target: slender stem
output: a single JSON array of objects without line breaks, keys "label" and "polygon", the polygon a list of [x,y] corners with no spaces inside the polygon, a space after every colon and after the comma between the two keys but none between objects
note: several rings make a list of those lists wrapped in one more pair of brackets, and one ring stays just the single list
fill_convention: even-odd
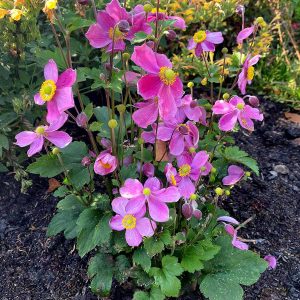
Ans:
[{"label": "slender stem", "polygon": [[94,0],[91,0],[92,5],[95,19],[97,20],[97,11],[96,7],[95,2]]},{"label": "slender stem", "polygon": [[50,25],[54,36],[57,44],[60,50],[62,56],[66,65],[68,66],[68,63],[63,50],[62,47],[62,46],[59,40],[58,35],[54,26],[50,21]]}]

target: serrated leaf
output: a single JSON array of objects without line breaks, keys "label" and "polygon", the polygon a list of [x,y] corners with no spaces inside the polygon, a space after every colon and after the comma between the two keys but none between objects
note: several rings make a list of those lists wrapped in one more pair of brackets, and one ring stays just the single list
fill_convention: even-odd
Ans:
[{"label": "serrated leaf", "polygon": [[114,268],[112,256],[103,253],[99,253],[93,257],[89,263],[88,270],[88,275],[91,280],[92,278],[91,284],[91,288],[93,292],[102,296],[107,296],[109,295],[112,283],[113,273]]},{"label": "serrated leaf", "polygon": [[56,176],[61,173],[63,172],[63,168],[58,159],[57,156],[53,155],[44,155],[38,158],[37,158],[35,162],[30,164],[27,168],[27,172],[35,174],[37,174],[42,177],[46,177],[50,178]]},{"label": "serrated leaf", "polygon": [[204,261],[207,261],[211,259],[219,252],[220,248],[218,245],[215,245],[208,239],[200,241],[199,242],[186,248],[184,251],[181,263],[181,265],[185,271],[192,273],[196,272],[194,271],[199,271],[204,268]]},{"label": "serrated leaf", "polygon": [[9,149],[9,143],[8,139],[5,135],[1,134],[0,135],[0,148],[3,148],[7,150]]},{"label": "serrated leaf", "polygon": [[166,245],[171,245],[172,243],[172,238],[169,230],[164,230],[164,232],[160,234],[159,239],[160,237],[160,239],[164,244],[164,245],[168,246]]},{"label": "serrated leaf", "polygon": [[146,250],[142,248],[141,248],[134,250],[133,258],[133,262],[138,265],[140,265],[147,273],[151,267],[151,259],[147,254]]},{"label": "serrated leaf", "polygon": [[112,230],[109,225],[109,221],[111,217],[111,215],[109,214],[105,214],[107,215],[102,216],[100,220],[96,226],[94,232],[93,238],[93,242],[97,245],[99,245],[104,244],[109,242]]},{"label": "serrated leaf", "polygon": [[153,237],[151,237],[144,240],[144,247],[147,252],[147,254],[151,257],[152,257],[157,254],[162,252],[164,248],[164,245],[162,241],[158,240]]},{"label": "serrated leaf", "polygon": [[168,297],[178,297],[181,287],[181,283],[177,276],[181,275],[183,271],[182,267],[178,262],[178,258],[170,255],[162,257],[162,268],[150,268],[149,274],[155,278],[156,284],[160,286],[162,293]]},{"label": "serrated leaf", "polygon": [[114,276],[116,280],[120,283],[124,283],[128,278],[130,273],[130,267],[131,267],[130,263],[128,259],[125,255],[120,255],[116,257],[115,268],[115,274]]},{"label": "serrated leaf", "polygon": [[79,209],[83,210],[84,208],[84,207],[80,202],[80,201],[76,195],[71,194],[65,197],[65,198],[58,202],[57,207],[60,210],[74,210]]},{"label": "serrated leaf", "polygon": [[160,288],[153,286],[150,291],[148,294],[148,292],[138,291],[134,293],[134,295],[133,300],[163,300],[166,298],[160,289]]},{"label": "serrated leaf", "polygon": [[128,166],[123,166],[120,171],[120,176],[123,183],[126,179],[131,178],[133,179],[138,178],[137,169],[137,165],[134,163]]},{"label": "serrated leaf", "polygon": [[61,186],[53,193],[54,197],[59,197],[61,198],[67,195],[69,191],[67,187],[65,186]]},{"label": "serrated leaf", "polygon": [[203,271],[205,276],[200,279],[200,289],[203,294],[211,300],[243,300],[243,288],[239,285],[244,285],[248,286],[254,284],[260,277],[261,273],[265,271],[267,267],[267,263],[255,253],[249,250],[245,251],[238,250],[232,246],[230,237],[220,237],[216,239],[215,243],[221,247],[220,252],[211,260],[205,263],[205,268]]},{"label": "serrated leaf", "polygon": [[229,147],[225,148],[223,156],[224,156],[224,158],[231,162],[235,162],[240,163],[246,166],[252,170],[256,175],[259,175],[259,169],[256,160],[252,159],[254,158],[249,157],[248,153],[244,151],[239,149],[239,147],[235,146],[231,147]]}]

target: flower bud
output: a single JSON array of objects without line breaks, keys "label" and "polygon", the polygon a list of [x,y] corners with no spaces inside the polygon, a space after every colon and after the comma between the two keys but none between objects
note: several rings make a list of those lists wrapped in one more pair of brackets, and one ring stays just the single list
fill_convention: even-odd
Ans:
[{"label": "flower bud", "polygon": [[81,112],[81,113],[77,115],[76,120],[76,122],[77,126],[82,127],[84,127],[84,129],[87,125],[88,119],[85,113],[83,112]]},{"label": "flower bud", "polygon": [[265,22],[263,18],[264,17],[257,17],[256,20],[257,23],[261,25],[262,24]]},{"label": "flower bud", "polygon": [[147,41],[146,43],[148,47],[151,47],[149,48],[154,49],[155,43],[152,41]]},{"label": "flower bud", "polygon": [[222,196],[224,194],[224,190],[222,188],[218,187],[215,189],[215,193],[219,196]]},{"label": "flower bud", "polygon": [[255,96],[250,96],[249,99],[249,103],[254,107],[258,107],[260,104],[259,99]]},{"label": "flower bud", "polygon": [[251,172],[247,171],[249,172],[245,172],[245,174],[248,178],[249,177],[251,176]]},{"label": "flower bud", "polygon": [[130,58],[130,54],[126,52],[125,51],[122,55],[123,59],[126,61],[128,61]]},{"label": "flower bud", "polygon": [[225,195],[228,196],[232,193],[228,190],[225,190]]},{"label": "flower bud", "polygon": [[193,210],[192,205],[188,203],[184,203],[182,206],[182,213],[183,215],[187,220],[191,218],[193,214]]},{"label": "flower bud", "polygon": [[116,107],[118,111],[120,114],[125,112],[126,110],[126,106],[123,104],[119,104],[121,105],[117,105]]},{"label": "flower bud", "polygon": [[55,9],[56,9],[57,5],[57,0],[47,0],[45,4],[45,7],[50,10]]},{"label": "flower bud", "polygon": [[91,163],[91,161],[89,157],[87,156],[83,157],[83,158],[81,162],[82,166],[86,167],[90,165]]},{"label": "flower bud", "polygon": [[207,85],[207,78],[206,77],[201,80],[201,84],[204,86]]},{"label": "flower bud", "polygon": [[81,5],[88,5],[89,4],[89,0],[78,0],[78,3]]},{"label": "flower bud", "polygon": [[222,50],[223,55],[224,54],[227,54],[228,52],[228,48],[224,47]]},{"label": "flower bud", "polygon": [[145,143],[144,139],[143,138],[139,138],[138,140],[138,144],[141,145]]},{"label": "flower bud", "polygon": [[238,5],[236,8],[236,13],[240,15],[243,15],[245,11],[245,7],[242,5]]},{"label": "flower bud", "polygon": [[223,95],[223,99],[226,100],[228,100],[230,98],[230,94],[228,93],[224,93]]},{"label": "flower bud", "polygon": [[118,124],[117,120],[113,119],[111,119],[110,121],[109,119],[108,126],[109,128],[113,129],[117,127],[118,125]]},{"label": "flower bud", "polygon": [[148,3],[143,6],[144,10],[146,13],[150,13],[152,11],[153,7],[151,4]]},{"label": "flower bud", "polygon": [[213,167],[211,170],[211,173],[216,173],[217,171],[217,169]]},{"label": "flower bud", "polygon": [[130,25],[128,21],[124,20],[122,20],[118,23],[118,27],[121,33],[128,33],[130,29]]},{"label": "flower bud", "polygon": [[52,154],[57,155],[60,153],[60,149],[56,147],[55,146],[52,150]]},{"label": "flower bud", "polygon": [[171,41],[174,41],[176,39],[177,35],[175,31],[173,30],[169,30],[166,35],[167,39]]},{"label": "flower bud", "polygon": [[194,83],[192,82],[188,82],[187,86],[190,88],[193,88],[194,87]]},{"label": "flower bud", "polygon": [[200,220],[202,217],[202,213],[199,209],[195,209],[193,212],[193,216],[197,219]]},{"label": "flower bud", "polygon": [[192,201],[197,199],[197,195],[195,194],[191,194],[190,198]]}]

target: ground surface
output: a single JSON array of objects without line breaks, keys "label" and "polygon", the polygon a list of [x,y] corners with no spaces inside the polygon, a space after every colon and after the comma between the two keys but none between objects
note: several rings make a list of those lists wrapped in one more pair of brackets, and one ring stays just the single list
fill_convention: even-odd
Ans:
[{"label": "ground surface", "polygon": [[[296,145],[295,139],[300,137],[300,128],[296,125],[285,120],[280,106],[270,103],[265,103],[265,123],[249,137],[239,133],[238,139],[242,147],[258,159],[262,173],[259,178],[255,177],[250,181],[242,186],[235,189],[229,202],[226,206],[236,218],[242,221],[256,214],[255,220],[240,232],[243,238],[262,239],[261,242],[252,247],[262,255],[272,254],[279,258],[277,270],[265,272],[260,281],[255,285],[246,289],[245,299],[250,300],[262,299],[267,300],[300,300],[300,234],[299,230],[300,174],[300,146]],[[12,175],[2,174],[0,178],[1,182],[0,193],[0,259],[1,263],[0,282],[0,300],[46,300],[50,299],[65,300],[93,300],[98,298],[91,295],[88,289],[88,280],[86,276],[87,259],[81,260],[74,250],[74,242],[65,240],[62,236],[46,239],[45,230],[55,210],[56,199],[46,193],[48,187],[46,182],[38,179],[34,179],[34,187],[30,189],[27,195],[20,194],[18,185],[14,180]],[[112,299],[131,299],[131,293],[118,288],[113,291]],[[201,299],[197,294],[184,299]]]}]

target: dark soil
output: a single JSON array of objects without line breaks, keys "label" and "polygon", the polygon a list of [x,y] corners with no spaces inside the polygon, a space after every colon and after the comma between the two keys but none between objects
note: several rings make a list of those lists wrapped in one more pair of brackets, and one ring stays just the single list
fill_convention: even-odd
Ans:
[{"label": "dark soil", "polygon": [[[284,300],[300,300],[300,228],[299,224],[300,158],[300,146],[295,144],[295,139],[300,137],[300,127],[285,120],[283,115],[284,107],[273,103],[264,103],[265,113],[265,121],[263,125],[257,124],[257,129],[250,137],[242,134],[238,134],[238,143],[254,157],[258,159],[261,170],[261,177],[256,177],[234,190],[226,207],[238,220],[243,221],[256,214],[255,219],[240,232],[241,237],[259,240],[258,244],[250,246],[263,256],[269,254],[275,255],[278,259],[278,267],[272,271],[266,271],[259,282],[255,285],[246,289],[245,299]],[[65,300],[74,299],[79,300],[98,299],[90,293],[86,273],[88,259],[80,259],[75,250],[74,242],[65,240],[62,235],[49,239],[45,235],[46,227],[54,213],[57,200],[46,192],[49,183],[34,177],[34,185],[26,195],[20,193],[19,184],[14,180],[12,175],[2,174],[0,178],[1,182],[0,195],[0,259],[1,263],[0,282],[0,300],[46,300],[50,299]],[[123,289],[115,288],[111,299],[131,299],[131,293]],[[184,299],[200,299],[200,296],[195,295]]]}]

